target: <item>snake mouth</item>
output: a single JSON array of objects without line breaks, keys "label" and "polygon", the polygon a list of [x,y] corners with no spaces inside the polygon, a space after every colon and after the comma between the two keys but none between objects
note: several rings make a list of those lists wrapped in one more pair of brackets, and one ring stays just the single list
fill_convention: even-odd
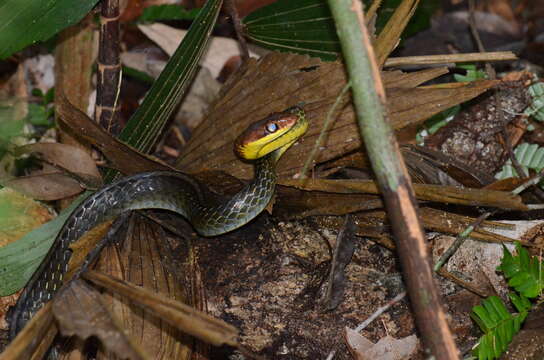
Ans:
[{"label": "snake mouth", "polygon": [[306,132],[308,125],[304,110],[298,106],[293,106],[281,112],[274,113],[248,127],[235,141],[234,148],[236,155],[245,160],[256,160],[276,150],[281,149],[281,154]]}]

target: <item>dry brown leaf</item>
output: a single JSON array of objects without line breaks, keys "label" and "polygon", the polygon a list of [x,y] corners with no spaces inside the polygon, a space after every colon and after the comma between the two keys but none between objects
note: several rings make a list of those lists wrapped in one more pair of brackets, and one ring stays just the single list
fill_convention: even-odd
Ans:
[{"label": "dry brown leaf", "polygon": [[[527,206],[522,202],[521,197],[508,192],[489,190],[466,188],[460,188],[452,186],[421,184],[413,184],[415,194],[418,199],[444,203],[468,205],[473,206],[487,206],[508,209],[512,209],[527,210]],[[278,181],[281,185],[293,187],[304,190],[351,194],[364,193],[379,194],[378,184],[371,180],[340,180],[318,179],[292,180],[287,179]]]},{"label": "dry brown leaf", "polygon": [[95,271],[88,271],[83,276],[94,283],[116,293],[130,298],[133,302],[177,328],[204,341],[217,346],[225,344],[236,346],[238,333],[237,329],[221,320],[215,318],[182,303],[167,298],[161,295],[135,285],[131,284],[120,279],[116,279]]},{"label": "dry brown leaf", "polygon": [[289,219],[323,215],[342,215],[362,211],[383,208],[383,203],[380,197],[375,195],[359,194],[338,194],[313,191],[305,191],[289,187],[281,186],[276,186],[277,197],[274,206],[274,210],[277,215]]},{"label": "dry brown leaf", "polygon": [[141,172],[157,170],[175,170],[159,160],[140,153],[131,147],[117,140],[109,134],[102,128],[85,114],[73,106],[61,93],[56,98],[56,109],[59,116],[60,123],[66,128],[70,129],[71,133],[80,137],[95,146],[107,157],[110,162],[112,167],[128,175]]},{"label": "dry brown leaf", "polygon": [[100,173],[96,166],[95,162],[88,152],[84,151],[81,149],[70,145],[59,143],[36,143],[19,147],[15,150],[17,155],[28,154],[33,154],[38,155],[41,160],[44,160],[58,168],[66,169],[70,172],[77,174],[82,174],[90,177],[100,179]]},{"label": "dry brown leaf", "polygon": [[[214,36],[210,38],[210,43],[207,52],[202,58],[201,65],[209,69],[213,77],[217,78],[224,65],[230,57],[241,54],[236,40],[230,38]],[[157,23],[149,25],[138,25],[138,28],[150,39],[159,45],[165,52],[171,56],[175,51],[187,32],[187,30],[180,30],[161,23]],[[250,56],[256,56],[256,54],[250,51]]]},{"label": "dry brown leaf", "polygon": [[27,196],[37,200],[44,200],[46,201],[62,199],[68,197],[79,194],[84,189],[80,186],[79,182],[60,173],[52,173],[48,174],[44,174],[24,176],[8,180],[1,181],[3,185],[11,188]]},{"label": "dry brown leaf", "polygon": [[75,272],[81,268],[90,252],[97,247],[98,243],[106,236],[114,220],[110,220],[97,225],[85,233],[80,238],[70,245],[72,252],[68,265],[68,271],[64,278],[65,278],[65,282],[72,278]]},{"label": "dry brown leaf", "polygon": [[87,188],[96,188],[101,186],[101,178],[94,161],[89,154],[79,148],[70,145],[57,143],[37,143],[19,147],[14,150],[14,154],[18,157],[27,154],[33,154],[44,161],[42,169],[33,172],[29,175],[14,178],[6,177],[1,181],[3,185],[14,189],[34,199],[41,200],[57,200],[75,195]]},{"label": "dry brown leaf", "polygon": [[75,280],[65,287],[58,293],[53,302],[52,308],[62,334],[66,336],[76,335],[82,339],[86,339],[92,336],[96,336],[108,350],[114,352],[119,358],[124,359],[141,360],[150,359],[135,341],[126,336],[118,320],[110,313],[100,297],[101,295],[95,290],[80,280]]},{"label": "dry brown leaf", "polygon": [[[135,214],[130,217],[128,229],[122,239],[119,240],[117,245],[107,246],[102,252],[96,268],[109,274],[114,277],[126,280],[174,300],[186,303],[192,300],[185,295],[183,283],[173,271],[179,271],[179,267],[171,266],[169,256],[164,253],[171,249],[165,242],[167,236],[160,225],[141,216]],[[104,291],[103,298],[111,312],[115,313],[121,322],[126,333],[143,346],[151,357],[156,358],[186,360],[191,358],[195,351],[194,339],[129,301],[123,296]],[[103,360],[116,358],[108,354],[98,354],[97,359]]]},{"label": "dry brown leaf", "polygon": [[[311,126],[303,138],[286,153],[278,165],[278,174],[283,177],[295,175],[300,171],[322,128],[327,112],[346,83],[343,64],[337,62],[327,63],[303,55],[271,53],[257,61],[253,60],[224,86],[222,94],[207,117],[194,133],[178,160],[178,166],[184,171],[194,173],[206,170],[223,170],[239,178],[251,178],[251,166],[239,163],[232,150],[232,142],[248,125],[259,119],[298,103],[303,102]],[[392,126],[396,129],[407,126],[416,126],[434,114],[479,95],[496,83],[489,81],[482,81],[449,88],[406,88],[407,84],[418,84],[422,79],[440,75],[443,71],[430,72],[426,69],[423,74],[403,75],[397,88],[396,80],[398,72],[384,76],[388,99],[388,111]],[[344,104],[339,111],[316,160],[317,163],[330,160],[362,148],[353,108],[350,104]],[[407,80],[412,75],[414,80]]]},{"label": "dry brown leaf", "polygon": [[415,11],[420,0],[403,0],[396,9],[379,35],[375,43],[375,51],[376,61],[379,67],[381,68],[391,52],[393,51],[400,41],[400,37]]},{"label": "dry brown leaf", "polygon": [[346,327],[345,332],[345,338],[348,348],[356,360],[409,360],[416,350],[418,341],[417,337],[413,335],[400,339],[396,339],[388,335],[381,339],[375,344],[370,341],[355,331]]}]

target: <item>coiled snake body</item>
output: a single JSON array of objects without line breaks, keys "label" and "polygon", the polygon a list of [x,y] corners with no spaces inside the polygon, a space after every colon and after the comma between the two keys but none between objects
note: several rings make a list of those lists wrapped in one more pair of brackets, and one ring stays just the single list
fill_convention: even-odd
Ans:
[{"label": "coiled snake body", "polygon": [[279,113],[274,113],[250,126],[235,142],[235,152],[241,157],[247,160],[255,160],[255,178],[239,192],[226,201],[218,202],[215,197],[210,195],[207,189],[188,175],[176,172],[162,171],[137,174],[124,178],[101,189],[88,198],[74,210],[55,239],[53,245],[25,288],[11,314],[10,333],[12,338],[21,330],[28,321],[45,303],[51,299],[62,284],[72,252],[68,246],[97,225],[111,219],[128,210],[145,209],[162,209],[174,211],[185,217],[192,225],[198,233],[204,236],[214,236],[228,232],[244,225],[255,217],[266,207],[273,195],[276,180],[275,165],[282,154],[306,131],[308,124],[302,109],[296,106]]}]

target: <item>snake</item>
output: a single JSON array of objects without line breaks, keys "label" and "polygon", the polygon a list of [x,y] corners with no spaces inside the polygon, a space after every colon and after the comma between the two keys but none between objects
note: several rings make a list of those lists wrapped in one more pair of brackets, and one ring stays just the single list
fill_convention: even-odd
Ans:
[{"label": "snake", "polygon": [[102,188],[91,195],[75,208],[61,228],[47,254],[25,287],[15,306],[10,310],[10,337],[14,338],[38,310],[55,295],[62,286],[72,252],[70,246],[87,232],[100,224],[113,219],[126,211],[144,209],[158,209],[169,210],[179,214],[188,220],[197,233],[205,237],[211,237],[223,234],[241,227],[249,222],[265,209],[273,196],[276,182],[276,165],[281,155],[304,134],[309,126],[303,107],[297,105],[279,112],[273,113],[252,124],[234,140],[234,152],[240,159],[254,163],[254,178],[238,192],[229,198],[221,198],[210,192],[207,187],[189,175],[175,171],[161,171],[145,172],[125,177]]}]

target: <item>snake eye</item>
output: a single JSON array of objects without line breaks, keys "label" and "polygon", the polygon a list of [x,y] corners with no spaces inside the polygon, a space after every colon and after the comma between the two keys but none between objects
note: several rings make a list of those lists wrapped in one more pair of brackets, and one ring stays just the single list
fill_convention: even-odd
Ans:
[{"label": "snake eye", "polygon": [[276,132],[278,129],[278,125],[275,123],[270,123],[268,124],[267,124],[266,128],[267,132],[272,133]]}]

